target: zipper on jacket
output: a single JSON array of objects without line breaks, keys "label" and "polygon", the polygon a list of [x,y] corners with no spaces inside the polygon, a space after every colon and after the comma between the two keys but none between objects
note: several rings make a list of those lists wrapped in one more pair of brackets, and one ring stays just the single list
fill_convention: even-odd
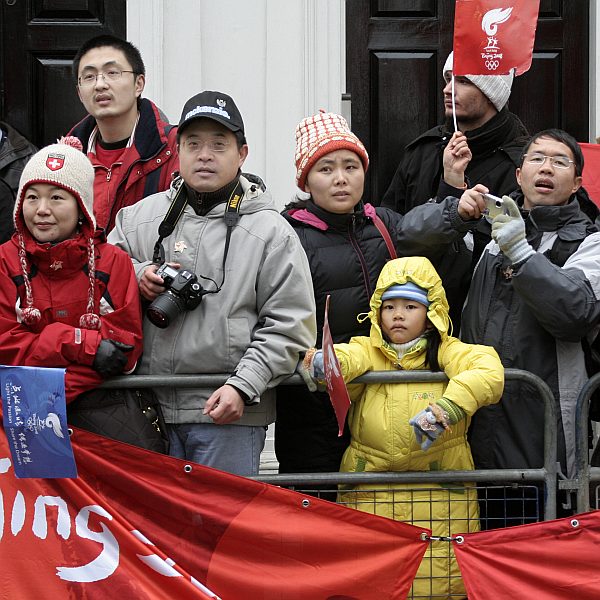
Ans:
[{"label": "zipper on jacket", "polygon": [[[119,183],[115,191],[114,200],[111,205],[108,218],[107,225],[112,221],[114,216],[116,216],[115,209],[115,205],[120,191],[122,187],[125,187],[131,173],[138,165],[143,164],[155,159],[165,148],[167,145],[168,139],[157,151],[154,155],[145,159],[140,157],[132,163]],[[161,165],[160,169],[164,169],[164,165]],[[169,187],[168,189],[162,191],[168,191]]]},{"label": "zipper on jacket", "polygon": [[366,291],[367,291],[367,298],[370,300],[372,293],[370,282],[369,274],[365,259],[363,254],[357,241],[355,233],[355,228],[356,218],[353,214],[349,229],[349,233],[348,238],[358,257],[360,262]]}]

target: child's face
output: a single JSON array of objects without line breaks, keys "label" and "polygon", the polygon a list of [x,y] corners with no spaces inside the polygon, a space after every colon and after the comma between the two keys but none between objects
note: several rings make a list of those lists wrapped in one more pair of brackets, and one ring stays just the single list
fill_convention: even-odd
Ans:
[{"label": "child's face", "polygon": [[408,342],[422,335],[425,331],[427,327],[427,308],[422,304],[413,300],[398,298],[394,298],[383,301],[380,311],[380,319],[382,331],[386,338],[392,343],[399,344]]}]

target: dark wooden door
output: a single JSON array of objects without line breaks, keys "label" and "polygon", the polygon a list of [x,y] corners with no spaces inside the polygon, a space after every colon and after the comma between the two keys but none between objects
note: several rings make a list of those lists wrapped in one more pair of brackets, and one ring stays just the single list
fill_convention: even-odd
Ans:
[{"label": "dark wooden door", "polygon": [[89,38],[104,33],[112,33],[122,37],[126,36],[126,0],[0,0],[0,116],[16,128],[39,147],[54,142],[86,113],[78,98],[71,72],[72,59],[80,45]]},{"label": "dark wooden door", "polygon": [[[405,145],[421,133],[441,122],[443,118],[442,79],[441,69],[452,46],[454,11],[454,0],[346,0],[346,37],[347,91],[352,101],[352,128],[366,145],[372,161],[367,180],[366,198],[377,204],[388,187]],[[585,0],[541,0],[532,67],[528,72],[515,80],[509,104],[510,110],[518,115],[532,133],[548,127],[561,127],[581,141],[588,141],[589,132],[589,3]]]}]

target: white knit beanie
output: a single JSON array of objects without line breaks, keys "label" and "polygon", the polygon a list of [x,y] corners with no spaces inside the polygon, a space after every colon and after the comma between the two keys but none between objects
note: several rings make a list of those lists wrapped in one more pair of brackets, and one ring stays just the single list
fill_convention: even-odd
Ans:
[{"label": "white knit beanie", "polygon": [[22,210],[24,197],[28,187],[34,183],[53,184],[73,194],[83,215],[83,219],[80,228],[87,240],[88,248],[88,277],[90,282],[87,311],[80,319],[80,326],[89,329],[100,329],[100,319],[94,312],[95,267],[94,248],[94,235],[96,224],[93,212],[94,169],[88,158],[83,152],[80,140],[74,137],[61,138],[58,143],[46,146],[33,155],[22,171],[13,216],[19,243],[19,256],[24,276],[24,283],[26,291],[26,305],[21,312],[21,320],[28,325],[33,325],[41,319],[41,312],[33,306],[33,298],[23,234],[26,229]]},{"label": "white knit beanie", "polygon": [[[507,75],[465,75],[494,105],[499,112],[507,103],[511,92],[511,88],[514,78],[514,71]],[[453,70],[453,52],[451,52],[446,61],[443,68],[443,76],[446,81],[450,81],[450,76],[448,72]]]},{"label": "white knit beanie", "polygon": [[94,170],[88,158],[82,151],[81,141],[74,137],[63,138],[57,143],[44,147],[31,158],[22,171],[14,210],[15,228],[22,228],[23,222],[16,222],[22,218],[22,207],[24,192],[31,184],[40,183],[54,184],[72,193],[76,198],[80,208],[93,231],[96,227],[96,223],[93,213],[93,198]]},{"label": "white knit beanie", "polygon": [[302,120],[296,127],[296,151],[295,155],[296,173],[296,183],[301,190],[305,191],[305,185],[308,174],[314,165],[322,156],[341,149],[347,149],[356,153],[359,157],[366,172],[369,164],[368,154],[364,146],[357,136],[352,132],[345,118],[338,114],[321,111],[316,114]]}]

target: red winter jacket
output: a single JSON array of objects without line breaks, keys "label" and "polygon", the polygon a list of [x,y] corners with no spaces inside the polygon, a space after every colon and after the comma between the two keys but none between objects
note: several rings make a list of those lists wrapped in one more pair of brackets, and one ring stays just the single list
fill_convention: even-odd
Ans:
[{"label": "red winter jacket", "polygon": [[19,259],[17,235],[0,247],[0,364],[11,365],[66,368],[66,398],[68,403],[83,392],[94,388],[104,380],[91,366],[101,339],[109,338],[135,347],[128,355],[126,370],[132,370],[142,351],[142,326],[141,309],[137,282],[130,258],[125,252],[105,242],[103,233],[97,229],[95,237],[95,263],[96,271],[94,312],[101,317],[101,331],[79,328],[79,317],[87,312],[87,302],[90,285],[87,273],[87,246],[84,234],[54,245],[38,243],[25,233],[27,260],[31,273],[33,305],[41,311],[41,323],[29,328],[18,321],[21,306],[25,306],[24,276]]},{"label": "red winter jacket", "polygon": [[[105,228],[107,234],[113,228],[116,214],[121,208],[134,204],[143,198],[169,188],[173,172],[179,170],[179,160],[176,149],[177,128],[169,124],[156,105],[147,99],[141,99],[139,105],[139,118],[132,146],[126,149],[121,157],[123,162],[119,172],[120,180],[117,185],[116,197],[109,194],[110,170],[98,162],[95,153],[88,151],[90,137],[96,126],[96,120],[89,114],[68,133],[80,139],[87,154],[95,169],[94,200],[94,213],[98,226]],[[110,188],[115,189],[114,181]]]}]

